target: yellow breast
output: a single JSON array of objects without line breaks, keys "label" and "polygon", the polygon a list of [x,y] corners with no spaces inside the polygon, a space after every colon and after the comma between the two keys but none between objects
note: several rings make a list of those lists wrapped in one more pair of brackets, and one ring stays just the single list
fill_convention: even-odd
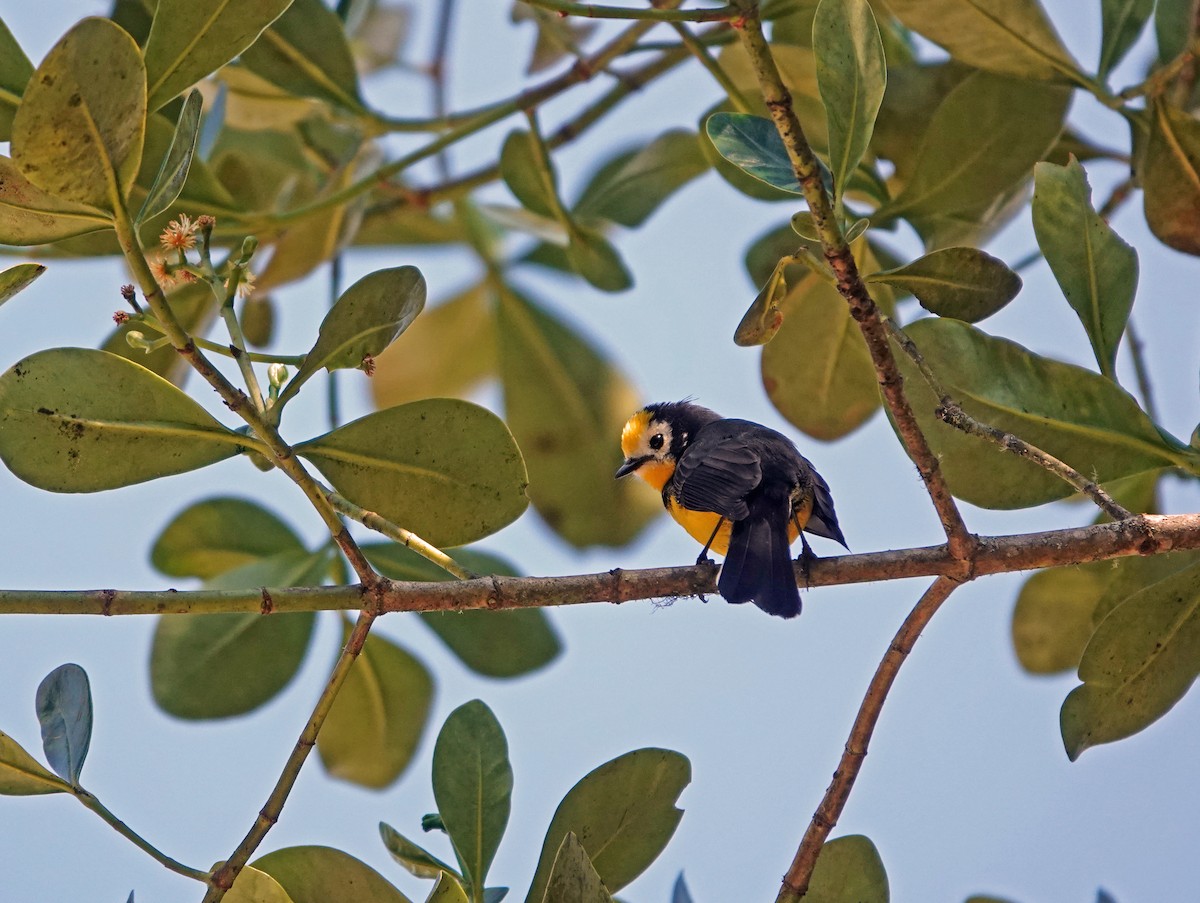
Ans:
[{"label": "yellow breast", "polygon": [[[710,546],[712,552],[722,555],[727,553],[732,527],[731,521],[726,520],[717,528],[720,516],[714,512],[695,511],[684,508],[675,497],[670,497],[667,502],[667,509],[672,518],[678,523],[695,539],[702,544],[707,543],[717,529],[716,535]],[[795,542],[803,526],[807,523],[812,507],[810,497],[790,521],[788,532],[789,544]]]}]

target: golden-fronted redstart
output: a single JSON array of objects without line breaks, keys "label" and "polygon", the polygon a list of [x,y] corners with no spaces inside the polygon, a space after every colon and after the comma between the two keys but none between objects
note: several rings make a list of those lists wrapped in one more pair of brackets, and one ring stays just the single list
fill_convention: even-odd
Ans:
[{"label": "golden-fronted redstart", "polygon": [[718,577],[718,591],[731,604],[752,601],[767,613],[790,619],[800,613],[801,603],[789,546],[800,536],[802,543],[802,563],[814,556],[802,531],[847,545],[839,525],[828,485],[784,434],[747,420],[725,419],[708,408],[686,401],[651,404],[634,414],[625,425],[620,439],[625,460],[616,473],[618,478],[635,472],[660,493],[668,513],[704,547],[697,561],[703,561],[709,549],[726,556]]}]

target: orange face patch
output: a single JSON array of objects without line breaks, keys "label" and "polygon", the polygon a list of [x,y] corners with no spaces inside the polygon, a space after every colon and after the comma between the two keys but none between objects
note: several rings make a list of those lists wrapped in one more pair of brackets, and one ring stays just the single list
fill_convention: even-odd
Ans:
[{"label": "orange face patch", "polygon": [[622,430],[621,443],[623,454],[628,458],[634,456],[638,449],[640,443],[648,428],[650,416],[648,411],[642,410],[630,417]]}]

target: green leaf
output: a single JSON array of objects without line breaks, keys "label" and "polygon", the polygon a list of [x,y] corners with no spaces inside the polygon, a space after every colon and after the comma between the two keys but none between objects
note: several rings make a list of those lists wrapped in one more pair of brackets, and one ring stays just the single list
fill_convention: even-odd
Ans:
[{"label": "green leaf", "polygon": [[[223,216],[240,213],[239,206],[199,153],[193,152],[178,195],[173,203],[180,209]],[[136,179],[134,195],[139,188],[147,194],[144,203],[158,178],[165,160],[176,159],[179,151],[187,148],[186,142],[178,146],[176,140],[179,121],[170,122],[162,112],[151,115],[147,122],[142,164]],[[151,231],[155,224],[143,222],[143,230]],[[199,131],[195,148],[200,148]]]},{"label": "green leaf", "polygon": [[[763,349],[760,367],[763,385],[773,405],[791,424],[816,439],[831,440],[848,434],[866,422],[880,406],[878,383],[872,360],[846,303],[835,288],[812,274],[806,274],[779,304],[785,319],[774,338]],[[854,247],[861,266],[869,270],[872,258],[864,240]]]},{"label": "green leaf", "polygon": [[60,240],[109,228],[110,218],[97,209],[61,199],[40,189],[28,181],[9,157],[0,156],[0,245],[25,246],[52,243]]},{"label": "green leaf", "polygon": [[600,232],[574,223],[569,235],[569,243],[566,250],[567,258],[572,268],[592,286],[604,292],[623,292],[633,285],[633,278],[616,249]]},{"label": "green leaf", "polygon": [[977,322],[997,312],[1015,298],[1022,286],[1022,279],[998,259],[978,249],[957,247],[937,250],[904,266],[871,274],[867,278],[867,283],[882,283],[915,296],[923,308],[942,317],[951,317],[971,323]]},{"label": "green leaf", "polygon": [[322,846],[297,846],[274,851],[253,862],[252,866],[272,876],[283,888],[294,903],[329,903],[345,899],[348,889],[352,888],[354,903],[412,903],[407,897],[366,864],[342,851]]},{"label": "green leaf", "polygon": [[425,903],[469,903],[467,894],[458,880],[447,873],[442,872],[439,876],[436,884],[426,899]]},{"label": "green leaf", "polygon": [[[1130,395],[1108,379],[1083,368],[1040,357],[1017,344],[991,336],[956,320],[930,317],[905,328],[950,396],[977,420],[1017,435],[1101,483],[1183,462],[1177,445],[1160,433]],[[1068,484],[1037,465],[981,439],[967,435],[941,422],[934,414],[938,402],[908,358],[896,352],[918,422],[939,458],[950,489],[961,499],[986,508],[1021,508],[1061,498],[1074,492]]]},{"label": "green leaf", "polygon": [[[433,697],[433,679],[423,664],[404,649],[378,634],[370,636],[337,697],[318,738],[317,747],[324,767],[334,776],[358,785],[381,789],[394,783],[408,766],[424,731]],[[351,627],[345,623],[343,640],[349,637]]]},{"label": "green leaf", "polygon": [[[428,612],[419,614],[422,620],[468,668],[484,676],[501,678],[521,676],[544,667],[558,656],[562,648],[561,642],[544,611],[539,608],[501,611]],[[412,551],[394,543],[363,544],[363,552],[379,571],[393,580],[440,581],[453,578],[438,566]],[[496,574],[513,576],[517,573],[508,562],[490,554],[466,549],[451,549],[450,553],[454,559],[474,573],[489,575]]]},{"label": "green leaf", "polygon": [[560,205],[557,199],[557,178],[552,165],[539,151],[536,137],[532,133],[517,129],[508,135],[502,148],[499,164],[501,176],[509,189],[522,207],[540,216],[556,220]]},{"label": "green leaf", "polygon": [[700,148],[697,133],[684,129],[673,129],[665,132],[641,149],[619,155],[599,170],[588,184],[573,211],[577,216],[604,218],[630,228],[642,225],[669,196],[709,168]]},{"label": "green leaf", "polygon": [[297,452],[312,461],[342,495],[415,533],[436,546],[462,545],[488,536],[515,520],[527,508],[527,477],[521,453],[503,421],[479,405],[452,399],[427,399],[373,413],[296,447]]},{"label": "green leaf", "polygon": [[83,668],[76,664],[68,663],[54,669],[40,683],[35,696],[36,711],[41,730],[42,742],[47,761],[59,776],[74,786],[78,786],[80,774],[89,749],[92,731],[93,711],[89,680]]},{"label": "green leaf", "polygon": [[629,482],[613,480],[613,474],[622,461],[618,439],[623,422],[640,406],[637,393],[624,375],[593,346],[571,328],[528,299],[506,288],[500,294],[497,335],[507,420],[526,458],[530,479],[529,496],[538,513],[557,534],[577,548],[595,544],[621,545],[631,540],[662,507],[660,499]]},{"label": "green leaf", "polygon": [[1017,598],[1012,618],[1012,634],[1014,649],[1022,667],[1031,674],[1054,674],[1077,668],[1084,649],[1094,630],[1093,614],[1114,569],[1108,561],[1045,570],[1034,574],[1023,585]]},{"label": "green leaf", "polygon": [[1200,562],[1200,551],[1180,551],[1159,554],[1145,558],[1126,558],[1113,562],[1102,592],[1097,600],[1092,620],[1093,626],[1097,625],[1121,604],[1139,592]]},{"label": "green leaf", "polygon": [[1078,74],[1078,65],[1063,45],[1038,0],[887,0],[887,5],[906,27],[915,31],[947,50],[957,60],[982,69],[1030,79],[1063,79]]},{"label": "green leaf", "polygon": [[683,814],[674,804],[691,779],[690,763],[683,755],[669,750],[649,748],[629,752],[593,770],[573,787],[559,805],[549,827],[526,903],[543,902],[557,852],[568,833],[574,833],[580,839],[605,887],[614,894],[643,872],[657,857],[672,836]]},{"label": "green leaf", "polygon": [[206,579],[280,553],[305,551],[304,545],[289,526],[268,510],[249,500],[230,497],[217,497],[195,503],[177,514],[158,536],[151,551],[151,563],[160,572],[171,577],[198,577]]},{"label": "green leaf", "polygon": [[1073,160],[1066,168],[1040,162],[1035,168],[1035,191],[1032,205],[1034,229],[1039,246],[1066,298],[1083,323],[1102,373],[1115,380],[1116,356],[1134,300],[1138,278],[1138,259],[1136,250],[1121,239],[1095,211],[1091,202],[1091,190],[1083,167]]},{"label": "green leaf", "polygon": [[309,377],[322,368],[330,371],[360,367],[365,359],[382,353],[413,321],[425,306],[426,282],[415,266],[403,266],[371,272],[344,291],[322,321],[316,341],[296,375],[281,393],[280,404],[292,397]]},{"label": "green leaf", "polygon": [[579,840],[573,832],[568,832],[557,851],[541,903],[614,903],[612,898]]},{"label": "green leaf", "polygon": [[0,379],[0,458],[19,478],[43,489],[59,492],[88,492],[121,487],[206,466],[238,454],[240,437],[217,422],[193,400],[166,381],[138,365],[106,352],[75,348],[59,348],[38,352],[12,366]]},{"label": "green leaf", "polygon": [[1167,64],[1186,51],[1193,29],[1193,23],[1196,12],[1193,0],[1157,0],[1155,7],[1155,33],[1158,50],[1158,63]]},{"label": "green leaf", "polygon": [[57,777],[41,765],[7,734],[0,732],[0,795],[36,795],[71,791],[69,784]]},{"label": "green leaf", "polygon": [[1078,671],[1083,683],[1067,696],[1060,715],[1062,735],[1069,759],[1074,760],[1087,748],[1133,735],[1160,718],[1186,693],[1200,671],[1200,565],[1193,565],[1141,590],[1114,609],[1100,623],[1085,650]]},{"label": "green leaf", "polygon": [[289,7],[291,0],[159,0],[145,48],[145,53],[150,110],[156,110],[203,78],[237,57],[254,44],[263,30]]},{"label": "green leaf", "polygon": [[293,903],[291,898],[277,881],[269,875],[250,866],[245,866],[239,873],[233,885],[223,898],[226,903]]},{"label": "green leaf", "polygon": [[199,130],[202,107],[202,96],[197,89],[189,93],[182,106],[169,149],[160,166],[135,222],[139,224],[165,212],[179,196],[188,177],[194,154]]},{"label": "green leaf", "polygon": [[434,749],[432,771],[433,790],[439,813],[453,844],[464,874],[474,887],[482,888],[507,824],[510,813],[513,777],[505,734],[491,710],[478,699],[454,709],[443,726]]},{"label": "green leaf", "polygon": [[829,131],[829,157],[838,198],[845,192],[847,181],[867,151],[886,85],[886,68],[882,40],[868,0],[827,0],[818,6],[813,26],[813,43],[816,59],[816,71]]},{"label": "green leaf", "polygon": [[45,265],[33,263],[15,265],[0,272],[0,305],[10,299],[33,283],[46,269]]},{"label": "green leaf", "polygon": [[351,113],[360,114],[364,112],[354,60],[340,18],[320,0],[293,0],[286,10],[239,58],[246,68],[275,85],[294,95],[325,100]]},{"label": "green leaf", "polygon": [[[154,699],[164,711],[184,719],[220,718],[243,714],[261,706],[280,692],[292,679],[305,657],[315,620],[315,612],[281,614],[216,614],[196,616],[163,616],[158,621],[151,650],[150,675]],[[329,553],[284,552],[224,573],[205,584],[211,589],[264,588],[264,595],[268,589],[322,584],[330,562]]]},{"label": "green leaf", "polygon": [[1102,40],[1097,75],[1103,82],[1137,40],[1155,6],[1155,0],[1101,0],[1102,16]]},{"label": "green leaf", "polygon": [[[901,215],[909,219],[963,213],[980,214],[1010,190],[1027,179],[1035,163],[1050,150],[1061,131],[1071,92],[1065,88],[977,72],[961,80],[940,103],[927,128],[910,177],[897,197],[876,214],[877,222]],[[1011,116],[1014,109],[1021,109],[1021,117]]]},{"label": "green leaf", "polygon": [[1200,123],[1189,115],[1159,99],[1150,109],[1150,131],[1140,169],[1146,221],[1154,235],[1166,245],[1187,254],[1200,255]]},{"label": "green leaf", "polygon": [[436,878],[443,873],[458,875],[454,868],[431,854],[407,838],[385,823],[381,822],[379,828],[382,841],[393,859],[410,873],[419,878]]},{"label": "green leaf", "polygon": [[881,859],[875,846],[867,837],[860,835],[849,835],[827,842],[822,848],[805,898],[807,903],[887,903],[889,898],[888,879]]},{"label": "green leaf", "polygon": [[799,195],[802,191],[783,143],[773,122],[763,117],[741,113],[717,112],[706,119],[705,130],[712,144],[723,158],[749,175],[777,189]]},{"label": "green leaf", "polygon": [[537,238],[558,248],[565,248],[570,242],[568,229],[559,219],[534,212],[524,207],[494,204],[481,204],[475,209],[487,220],[505,229],[510,229]]},{"label": "green leaf", "polygon": [[460,397],[469,393],[483,380],[496,375],[498,367],[495,320],[491,307],[491,294],[486,284],[477,283],[451,299],[423,312],[404,334],[377,358],[375,375],[369,383],[376,407],[384,408],[429,397]]},{"label": "green leaf", "polygon": [[4,22],[0,19],[0,143],[11,139],[12,120],[26,86],[35,69]]},{"label": "green leaf", "polygon": [[112,211],[121,208],[139,169],[147,114],[145,76],[140,50],[127,33],[106,18],[87,18],[78,23],[51,49],[31,79],[13,120],[11,145],[14,163],[31,183],[57,198]]}]

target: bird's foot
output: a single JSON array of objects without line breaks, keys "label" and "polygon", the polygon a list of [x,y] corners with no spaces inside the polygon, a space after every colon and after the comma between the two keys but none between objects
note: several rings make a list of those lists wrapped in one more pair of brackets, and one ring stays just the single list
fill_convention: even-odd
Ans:
[{"label": "bird's foot", "polygon": [[818,558],[805,540],[800,555],[796,558],[796,563],[800,565],[802,579],[805,590],[810,589],[810,580],[811,566]]}]

